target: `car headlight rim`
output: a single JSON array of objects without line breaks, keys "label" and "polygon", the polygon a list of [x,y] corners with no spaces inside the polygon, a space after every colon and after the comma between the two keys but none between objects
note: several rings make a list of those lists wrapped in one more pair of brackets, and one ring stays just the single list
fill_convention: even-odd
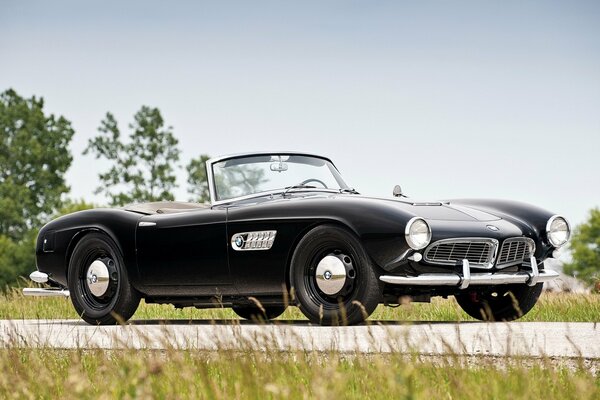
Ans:
[{"label": "car headlight rim", "polygon": [[[407,244],[414,250],[421,250],[428,246],[431,241],[432,234],[431,229],[429,225],[423,218],[417,217],[413,217],[407,222],[405,230],[405,236]],[[420,239],[415,235],[423,235],[422,228],[426,228],[425,237]],[[420,228],[421,232],[416,231]]]},{"label": "car headlight rim", "polygon": [[[569,223],[567,219],[560,215],[553,215],[548,221],[546,225],[546,235],[549,243],[556,248],[560,248],[566,244],[570,238],[571,232],[571,228]],[[564,231],[564,238],[561,239],[559,235],[562,230],[557,230],[555,224],[558,223],[564,223],[566,228]]]}]

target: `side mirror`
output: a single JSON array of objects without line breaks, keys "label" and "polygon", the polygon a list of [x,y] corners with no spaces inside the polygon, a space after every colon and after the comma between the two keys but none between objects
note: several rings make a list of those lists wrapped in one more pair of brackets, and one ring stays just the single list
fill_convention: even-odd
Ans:
[{"label": "side mirror", "polygon": [[395,185],[395,186],[393,190],[393,196],[396,197],[402,197],[403,195],[403,193],[400,185]]}]

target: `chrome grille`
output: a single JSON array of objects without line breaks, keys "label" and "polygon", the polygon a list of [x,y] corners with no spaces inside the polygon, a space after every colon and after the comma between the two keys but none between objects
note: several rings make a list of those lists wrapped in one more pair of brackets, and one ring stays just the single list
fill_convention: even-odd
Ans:
[{"label": "chrome grille", "polygon": [[459,239],[446,239],[438,241],[430,245],[426,250],[424,254],[425,261],[433,264],[454,265],[467,259],[472,266],[483,268],[491,268],[494,264],[498,243],[496,239],[482,238],[461,238]]},{"label": "chrome grille", "polygon": [[511,238],[504,241],[498,257],[497,264],[497,268],[504,268],[513,265],[520,264],[532,255],[532,250],[535,251],[535,244],[533,240],[529,238]]}]

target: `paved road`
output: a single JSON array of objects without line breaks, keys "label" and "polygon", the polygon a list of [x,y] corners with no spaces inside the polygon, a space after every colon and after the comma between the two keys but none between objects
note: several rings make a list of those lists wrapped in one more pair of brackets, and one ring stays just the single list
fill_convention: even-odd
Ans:
[{"label": "paved road", "polygon": [[378,323],[369,326],[335,327],[312,326],[303,321],[283,321],[276,324],[259,325],[244,321],[240,323],[236,321],[136,321],[126,326],[91,326],[77,320],[1,320],[0,325],[0,346],[18,346],[68,348],[102,348],[106,349],[131,348],[149,348],[154,349],[177,348],[206,350],[229,349],[315,350],[320,351],[335,350],[345,352],[390,352],[395,351],[434,355],[447,354],[504,356],[513,355],[561,357],[579,357],[600,359],[600,323],[553,323],[531,322],[495,323],[420,323],[412,324]]}]

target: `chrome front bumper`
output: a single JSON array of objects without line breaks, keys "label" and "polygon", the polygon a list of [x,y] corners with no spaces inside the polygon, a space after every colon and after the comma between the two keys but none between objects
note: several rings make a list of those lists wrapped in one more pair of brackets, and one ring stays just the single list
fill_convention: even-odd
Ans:
[{"label": "chrome front bumper", "polygon": [[[39,288],[24,288],[22,292],[24,296],[51,297],[69,297],[70,295],[69,290],[63,289]],[[48,276],[46,273],[35,271],[30,274],[30,279],[37,283],[44,283],[48,282]]]},{"label": "chrome front bumper", "polygon": [[514,272],[482,273],[471,273],[469,261],[465,259],[462,263],[462,274],[454,273],[429,273],[416,276],[406,276],[384,275],[380,276],[380,280],[387,283],[395,285],[416,286],[456,286],[462,289],[472,286],[514,284],[526,284],[529,286],[534,286],[538,283],[550,281],[560,276],[556,271],[546,269],[539,271],[537,265],[537,261],[533,255],[530,259],[529,271]]}]

